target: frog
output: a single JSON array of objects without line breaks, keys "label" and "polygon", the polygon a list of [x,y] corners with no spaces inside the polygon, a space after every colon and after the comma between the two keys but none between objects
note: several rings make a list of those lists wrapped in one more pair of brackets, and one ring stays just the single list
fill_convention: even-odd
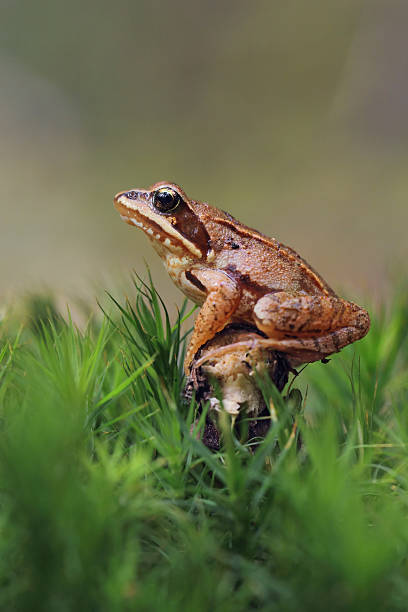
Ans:
[{"label": "frog", "polygon": [[162,260],[173,282],[187,297],[200,307],[186,353],[184,365],[186,374],[190,372],[195,357],[203,346],[231,323],[249,326],[256,331],[250,342],[283,354],[292,368],[316,361],[327,362],[327,357],[365,336],[370,328],[370,317],[365,309],[338,296],[317,271],[293,249],[240,222],[230,214],[205,202],[191,199],[176,183],[160,181],[145,189],[134,188],[116,193],[113,203],[124,222],[143,231]]}]

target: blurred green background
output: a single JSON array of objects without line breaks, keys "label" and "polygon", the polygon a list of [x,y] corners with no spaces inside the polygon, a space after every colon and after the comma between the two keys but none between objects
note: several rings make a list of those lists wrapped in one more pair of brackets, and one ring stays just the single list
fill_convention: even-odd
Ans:
[{"label": "blurred green background", "polygon": [[96,288],[123,281],[132,267],[143,274],[144,258],[150,263],[157,288],[176,301],[180,299],[143,234],[121,222],[111,203],[114,192],[166,179],[180,183],[189,195],[224,208],[245,222],[294,247],[337,289],[346,288],[353,295],[384,294],[390,268],[405,273],[408,178],[406,170],[408,136],[407,25],[408,5],[404,0],[308,0],[174,0],[170,1],[138,0],[2,0],[0,26],[0,176],[1,192],[0,293],[46,286],[66,295],[94,293]]}]

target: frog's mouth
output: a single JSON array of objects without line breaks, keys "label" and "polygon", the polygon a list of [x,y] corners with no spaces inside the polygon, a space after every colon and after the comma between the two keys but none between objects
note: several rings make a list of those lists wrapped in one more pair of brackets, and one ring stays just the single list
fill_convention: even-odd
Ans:
[{"label": "frog's mouth", "polygon": [[202,257],[202,253],[192,242],[187,239],[174,228],[169,219],[153,212],[146,201],[136,200],[130,200],[126,197],[125,192],[119,192],[114,199],[114,205],[121,217],[121,219],[130,225],[138,227],[144,231],[147,236],[151,239],[153,246],[157,247],[159,243],[168,250],[178,254],[187,252],[197,257]]}]

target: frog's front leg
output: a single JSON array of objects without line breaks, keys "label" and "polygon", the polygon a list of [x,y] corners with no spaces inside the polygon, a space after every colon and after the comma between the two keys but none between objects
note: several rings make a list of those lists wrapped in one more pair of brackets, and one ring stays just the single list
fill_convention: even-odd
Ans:
[{"label": "frog's front leg", "polygon": [[196,319],[192,336],[188,347],[184,364],[186,374],[188,374],[190,365],[198,349],[226,326],[239,304],[241,296],[241,291],[237,283],[223,272],[216,270],[208,269],[206,270],[192,270],[189,275],[194,277],[199,285],[206,291],[206,298],[200,310]]},{"label": "frog's front leg", "polygon": [[268,294],[259,299],[254,308],[254,319],[258,328],[262,331],[271,339],[270,343],[274,349],[289,353],[305,354],[305,361],[312,361],[320,359],[363,337],[367,333],[370,323],[369,316],[366,311],[355,304],[334,296],[318,295],[293,295],[283,292]]}]

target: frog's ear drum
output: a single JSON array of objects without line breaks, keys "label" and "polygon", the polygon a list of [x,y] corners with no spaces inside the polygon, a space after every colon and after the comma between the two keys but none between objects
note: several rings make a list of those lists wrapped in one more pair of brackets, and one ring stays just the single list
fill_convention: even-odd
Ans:
[{"label": "frog's ear drum", "polygon": [[159,212],[164,213],[168,213],[173,211],[177,208],[181,201],[181,198],[178,192],[168,187],[163,187],[154,192],[153,198],[153,205]]}]

